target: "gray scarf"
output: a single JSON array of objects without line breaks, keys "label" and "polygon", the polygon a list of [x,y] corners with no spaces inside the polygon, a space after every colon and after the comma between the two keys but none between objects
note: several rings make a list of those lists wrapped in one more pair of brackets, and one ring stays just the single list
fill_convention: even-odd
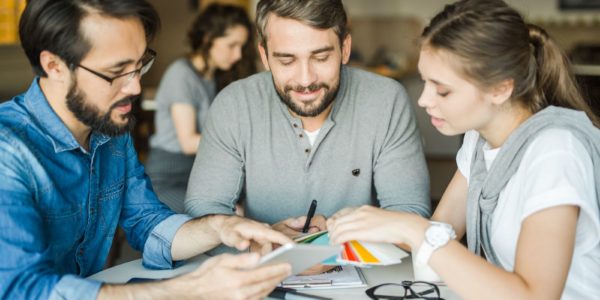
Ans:
[{"label": "gray scarf", "polygon": [[533,115],[516,129],[505,142],[491,166],[489,172],[486,169],[482,147],[485,142],[481,136],[478,141],[471,164],[467,206],[467,240],[469,250],[479,255],[482,247],[488,260],[496,265],[500,266],[500,262],[491,246],[491,238],[489,233],[491,224],[491,218],[497,205],[499,195],[516,171],[524,154],[530,143],[540,131],[550,128],[563,128],[571,131],[584,146],[590,155],[593,163],[596,191],[596,200],[600,202],[600,174],[596,173],[600,171],[600,129],[596,128],[583,112],[554,106],[550,106]]}]

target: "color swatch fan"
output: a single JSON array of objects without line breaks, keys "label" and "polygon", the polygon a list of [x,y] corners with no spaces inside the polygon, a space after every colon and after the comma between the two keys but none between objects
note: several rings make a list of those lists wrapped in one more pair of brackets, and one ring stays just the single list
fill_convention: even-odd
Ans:
[{"label": "color swatch fan", "polygon": [[[348,264],[363,267],[378,265],[382,266],[401,263],[403,258],[408,256],[408,253],[392,244],[384,243],[376,243],[356,241],[351,241],[343,244],[343,251],[337,257],[333,257],[322,262],[325,265],[344,265]],[[315,233],[301,236],[294,239],[299,243],[321,245],[329,245],[329,236],[327,231],[323,231]]]}]

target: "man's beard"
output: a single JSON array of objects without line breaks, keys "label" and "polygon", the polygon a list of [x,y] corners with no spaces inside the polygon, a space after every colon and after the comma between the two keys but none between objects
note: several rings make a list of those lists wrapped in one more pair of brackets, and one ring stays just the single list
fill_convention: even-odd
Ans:
[{"label": "man's beard", "polygon": [[[302,86],[285,86],[283,91],[278,88],[273,78],[276,91],[280,99],[292,112],[301,117],[315,117],[319,115],[329,107],[336,97],[339,89],[339,81],[332,87],[331,87],[325,83],[314,83],[306,87]],[[319,103],[313,103],[319,99],[313,101],[312,105],[308,106],[308,107],[300,105],[294,102],[290,94],[291,91],[299,92],[314,91],[321,88],[324,89],[325,93],[321,102]]]},{"label": "man's beard", "polygon": [[127,97],[120,100],[113,104],[105,114],[101,114],[98,108],[87,102],[84,94],[78,89],[76,79],[71,82],[73,82],[66,97],[68,109],[72,112],[78,120],[93,130],[105,135],[112,137],[124,134],[125,133],[131,131],[135,124],[135,118],[131,111],[126,114],[120,116],[123,120],[127,119],[126,123],[119,125],[112,121],[111,116],[112,111],[118,106],[131,103],[136,100],[136,97]]}]

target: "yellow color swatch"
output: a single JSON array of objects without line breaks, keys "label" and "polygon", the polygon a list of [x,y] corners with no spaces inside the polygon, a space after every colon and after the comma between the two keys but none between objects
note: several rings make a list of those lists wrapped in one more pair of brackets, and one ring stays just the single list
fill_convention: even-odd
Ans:
[{"label": "yellow color swatch", "polygon": [[364,263],[379,263],[379,260],[375,257],[358,242],[356,241],[352,241],[350,242],[355,252],[355,253],[359,256],[361,261]]}]

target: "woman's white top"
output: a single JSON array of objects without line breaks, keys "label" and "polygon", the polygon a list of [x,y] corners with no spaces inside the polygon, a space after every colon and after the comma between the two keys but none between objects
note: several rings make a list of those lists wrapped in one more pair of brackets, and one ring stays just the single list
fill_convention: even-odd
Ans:
[{"label": "woman's white top", "polygon": [[[596,195],[594,181],[594,172],[600,172],[600,170],[594,170],[590,156],[581,142],[566,129],[548,129],[541,132],[529,145],[516,172],[499,195],[498,204],[493,214],[490,233],[492,245],[502,266],[507,270],[513,271],[517,246],[522,222],[529,216],[547,208],[563,205],[574,205],[580,208],[577,224],[574,253],[565,288],[561,299],[598,299],[600,295],[600,220],[598,202]],[[471,162],[479,134],[475,131],[470,131],[465,134],[463,144],[457,155],[458,170],[469,181]],[[493,149],[486,143],[483,150],[488,171],[501,148]]]}]

